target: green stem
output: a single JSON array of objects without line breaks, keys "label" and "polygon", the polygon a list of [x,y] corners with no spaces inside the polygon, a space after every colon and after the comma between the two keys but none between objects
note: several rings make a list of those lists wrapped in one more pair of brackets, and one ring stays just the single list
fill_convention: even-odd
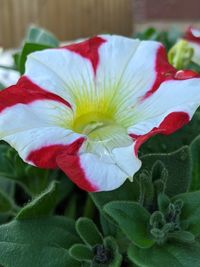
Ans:
[{"label": "green stem", "polygon": [[140,205],[143,206],[144,205],[145,193],[145,188],[143,183],[141,179],[140,178],[139,185],[140,190],[139,201]]},{"label": "green stem", "polygon": [[8,70],[13,70],[17,71],[17,68],[14,66],[8,66],[0,65],[0,68]]},{"label": "green stem", "polygon": [[94,216],[96,208],[90,196],[90,194],[88,194],[87,197],[84,210],[83,214],[85,218],[86,217],[87,217],[92,219]]}]

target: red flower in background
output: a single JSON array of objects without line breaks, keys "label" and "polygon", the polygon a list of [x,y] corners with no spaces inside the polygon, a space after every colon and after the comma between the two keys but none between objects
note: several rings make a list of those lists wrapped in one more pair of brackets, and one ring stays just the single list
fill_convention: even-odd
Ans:
[{"label": "red flower in background", "polygon": [[184,35],[184,37],[183,38],[188,41],[189,45],[193,48],[194,53],[193,54],[192,61],[199,65],[200,65],[200,30],[196,28],[192,27],[189,27]]}]

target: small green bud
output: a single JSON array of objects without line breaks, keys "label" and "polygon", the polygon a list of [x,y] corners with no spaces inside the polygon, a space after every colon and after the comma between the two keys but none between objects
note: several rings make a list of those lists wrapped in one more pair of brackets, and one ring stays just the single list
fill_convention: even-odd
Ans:
[{"label": "small green bud", "polygon": [[151,173],[152,171],[152,180],[154,181],[160,179],[162,177],[162,173],[165,168],[166,170],[165,166],[162,161],[158,160],[153,164],[152,168]]},{"label": "small green bud", "polygon": [[185,69],[189,63],[190,63],[194,53],[193,49],[186,40],[181,39],[171,48],[168,54],[168,59],[171,65],[173,65],[176,69],[180,70],[181,69]]},{"label": "small green bud", "polygon": [[154,229],[150,229],[152,230],[150,231],[153,236],[154,236],[156,240],[161,240],[165,238],[165,233],[161,230],[157,228],[152,228]]},{"label": "small green bud", "polygon": [[165,223],[166,223],[163,213],[159,211],[156,211],[151,215],[150,220],[150,225],[152,225],[154,227],[158,228],[162,228]]},{"label": "small green bud", "polygon": [[166,213],[167,210],[170,203],[170,201],[169,197],[165,194],[162,193],[158,195],[158,201],[157,199],[158,205],[158,207],[161,212]]},{"label": "small green bud", "polygon": [[158,194],[160,194],[164,193],[166,188],[166,184],[165,181],[164,181],[161,179],[157,180],[154,182],[154,184],[155,188],[158,196]]}]

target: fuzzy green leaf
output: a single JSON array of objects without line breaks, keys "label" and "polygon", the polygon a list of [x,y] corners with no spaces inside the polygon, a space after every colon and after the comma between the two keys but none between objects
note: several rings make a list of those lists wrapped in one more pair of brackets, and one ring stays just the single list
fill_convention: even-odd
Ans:
[{"label": "fuzzy green leaf", "polygon": [[168,233],[168,237],[171,239],[175,239],[174,240],[186,243],[193,243],[195,241],[195,237],[191,232],[185,231],[176,231],[176,232],[169,234]]},{"label": "fuzzy green leaf", "polygon": [[103,232],[104,236],[110,236],[108,235],[115,236],[116,236],[118,230],[119,230],[117,225],[115,224],[117,223],[112,223],[110,219],[109,221],[109,216],[106,215],[106,213],[102,213],[101,211],[100,216],[100,218],[101,228]]},{"label": "fuzzy green leaf", "polygon": [[183,206],[181,210],[181,212],[180,219],[184,229],[191,232],[196,236],[200,234],[200,191],[195,191],[197,192],[191,192],[175,196],[172,200],[177,200],[181,199],[183,202]]},{"label": "fuzzy green leaf", "polygon": [[92,260],[94,256],[94,255],[91,249],[85,245],[81,244],[76,244],[74,245],[70,248],[69,253],[73,258],[79,261],[92,261]]},{"label": "fuzzy green leaf", "polygon": [[75,243],[80,242],[80,241],[75,232],[74,222],[63,217],[49,217],[49,218],[33,220],[15,220],[8,224],[0,226],[0,264],[7,267],[39,267],[43,266],[54,267],[66,267],[70,266],[77,267],[81,265],[70,257],[67,250]]},{"label": "fuzzy green leaf", "polygon": [[105,205],[104,209],[107,213],[110,216],[115,220],[123,232],[126,234],[127,238],[140,247],[145,248],[151,247],[155,242],[155,241],[150,238],[150,235],[148,231],[150,216],[149,212],[136,202],[117,201],[113,201]]},{"label": "fuzzy green leaf", "polygon": [[103,212],[103,206],[108,203],[112,201],[122,200],[133,201],[137,201],[139,197],[139,186],[137,182],[135,181],[131,182],[127,180],[121,187],[115,190],[107,192],[102,192],[92,193],[90,194],[95,204],[100,211]]},{"label": "fuzzy green leaf", "polygon": [[43,191],[48,186],[49,180],[48,182],[48,177],[50,172],[48,170],[44,170],[28,165],[22,161],[22,160],[18,155],[15,150],[6,145],[2,144],[4,145],[0,145],[0,179],[3,178],[9,179],[11,181],[17,182],[19,185],[23,187],[28,194],[32,196],[37,195]]},{"label": "fuzzy green leaf", "polygon": [[73,184],[61,171],[57,170],[52,171],[38,168],[29,165],[23,162],[22,160],[16,152],[16,151],[11,148],[7,145],[0,145],[0,179],[8,179],[13,182],[17,182],[28,194],[33,197],[37,196],[46,189],[51,181],[56,180],[60,182],[58,186],[59,193],[58,195],[57,202],[61,201],[73,190],[74,186]]},{"label": "fuzzy green leaf", "polygon": [[13,203],[11,199],[9,198],[7,194],[0,189],[0,213],[6,213],[12,210],[13,208]]},{"label": "fuzzy green leaf", "polygon": [[110,237],[106,237],[104,240],[104,243],[105,247],[109,249],[112,253],[112,260],[109,265],[109,267],[120,267],[122,262],[122,257],[120,253],[119,254],[119,249],[117,244],[114,238]]},{"label": "fuzzy green leaf", "polygon": [[192,181],[190,189],[193,191],[199,190],[200,188],[200,154],[200,136],[199,136],[195,138],[191,144],[190,147],[192,159]]},{"label": "fuzzy green leaf", "polygon": [[166,267],[170,266],[177,267],[188,267],[192,266],[196,267],[199,266],[200,260],[200,245],[198,242],[189,245],[179,244],[180,243],[172,244],[166,244],[163,246],[153,246],[152,248],[148,249],[142,249],[137,247],[133,245],[131,245],[128,251],[128,256],[131,261],[140,266],[145,267],[159,267],[161,266]]},{"label": "fuzzy green leaf", "polygon": [[45,191],[33,199],[32,201],[22,208],[16,217],[16,219],[32,219],[46,216],[51,214],[57,202],[56,203],[58,192],[58,183],[54,181],[53,181]]},{"label": "fuzzy green leaf", "polygon": [[91,220],[87,218],[79,218],[76,223],[76,229],[82,240],[88,245],[92,247],[93,247],[98,244],[102,244],[103,242],[103,238],[97,227],[92,220]]},{"label": "fuzzy green leaf", "polygon": [[161,212],[166,213],[168,207],[170,203],[170,200],[167,195],[163,194],[159,194],[158,197],[158,207]]},{"label": "fuzzy green leaf", "polygon": [[144,169],[151,170],[152,167],[156,161],[161,161],[164,165],[168,172],[168,177],[166,185],[166,191],[165,191],[168,196],[173,196],[177,194],[183,193],[187,191],[190,185],[191,181],[191,160],[189,147],[185,146],[172,153],[166,154],[151,154],[141,157],[143,164],[141,171]]},{"label": "fuzzy green leaf", "polygon": [[0,192],[2,192],[1,196],[0,197],[0,224],[7,222],[12,212],[14,214],[17,208],[15,203],[14,200],[14,183],[11,181],[0,177]]}]

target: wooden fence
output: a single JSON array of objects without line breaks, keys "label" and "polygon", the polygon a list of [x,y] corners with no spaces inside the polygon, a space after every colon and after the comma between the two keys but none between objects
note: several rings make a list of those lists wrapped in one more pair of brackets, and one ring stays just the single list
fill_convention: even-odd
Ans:
[{"label": "wooden fence", "polygon": [[14,47],[20,44],[20,42],[24,35],[29,24],[35,24],[48,29],[54,33],[61,40],[71,40],[76,38],[83,37],[105,32],[129,35],[132,33],[133,20],[132,15],[132,0],[0,0],[0,45],[7,47]]}]

